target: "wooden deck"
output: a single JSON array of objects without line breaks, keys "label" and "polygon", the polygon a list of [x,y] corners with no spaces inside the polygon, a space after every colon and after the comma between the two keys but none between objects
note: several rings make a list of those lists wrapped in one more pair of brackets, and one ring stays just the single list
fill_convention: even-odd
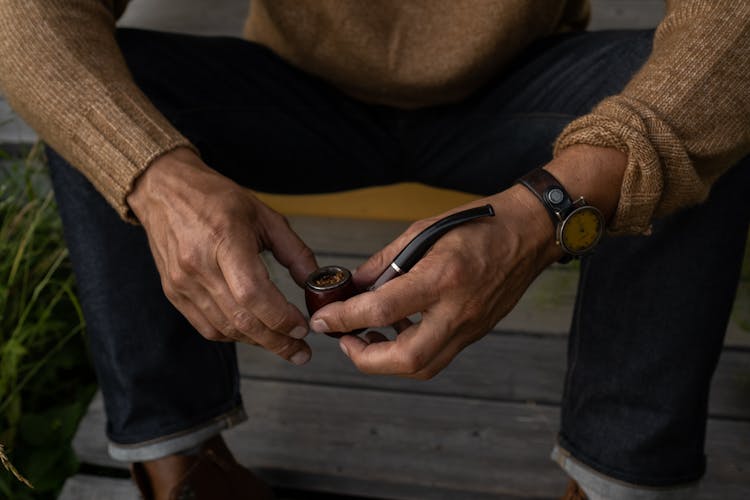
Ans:
[{"label": "wooden deck", "polygon": [[[563,491],[567,478],[548,457],[556,433],[565,362],[566,334],[559,329],[569,322],[577,272],[557,265],[544,273],[510,316],[501,322],[487,338],[466,350],[444,373],[428,383],[364,375],[357,373],[332,339],[318,335],[310,340],[315,355],[308,367],[296,368],[259,349],[243,345],[239,349],[242,390],[250,421],[225,434],[239,460],[260,473],[278,487],[309,492],[298,498],[309,498],[312,491],[377,498],[422,499],[556,498]],[[709,471],[702,488],[701,499],[750,499],[750,366],[749,335],[737,321],[733,322],[713,387],[708,435]],[[293,226],[314,249],[322,264],[337,263],[353,267],[400,232],[406,225],[397,222],[340,220],[300,217],[291,219]],[[75,448],[83,463],[116,470],[123,465],[108,459],[104,434],[104,416],[101,399],[96,398],[76,437]],[[100,498],[136,500],[135,492],[126,479],[77,476],[68,482],[62,500]],[[272,275],[292,301],[302,306],[302,295],[283,270],[272,264]],[[737,317],[747,314],[748,300],[737,306]],[[750,284],[742,283],[742,292],[747,298]]]}]

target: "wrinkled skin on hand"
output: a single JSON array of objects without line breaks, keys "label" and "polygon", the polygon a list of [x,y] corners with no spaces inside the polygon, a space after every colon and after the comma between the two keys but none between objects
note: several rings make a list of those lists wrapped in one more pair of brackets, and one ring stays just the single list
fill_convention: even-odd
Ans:
[{"label": "wrinkled skin on hand", "polygon": [[[395,326],[400,332],[393,341],[377,332],[368,332],[364,338],[348,335],[340,339],[340,346],[357,368],[366,373],[396,375],[419,379],[429,379],[445,368],[464,348],[480,339],[513,308],[528,287],[541,271],[564,255],[555,242],[553,225],[541,202],[523,186],[517,185],[505,191],[459,208],[454,211],[489,203],[494,207],[496,217],[476,220],[451,230],[407,273],[388,282],[376,290],[358,295],[344,302],[332,303],[316,312],[311,319],[311,328],[319,332],[356,330],[361,328]],[[581,146],[570,149],[545,168],[553,172],[574,198],[584,195],[589,203],[600,208],[607,218],[611,217],[616,207],[626,161],[625,155],[617,151]],[[375,280],[405,245],[420,231],[440,217],[415,222],[407,231],[361,266],[354,275],[357,284],[364,288]],[[415,325],[402,319],[420,313],[421,318]]]},{"label": "wrinkled skin on hand", "polygon": [[157,159],[139,179],[135,189],[128,198],[129,205],[145,229],[166,296],[205,339],[220,341],[238,341],[259,345],[296,364],[303,364],[311,358],[310,348],[302,339],[308,332],[305,316],[287,300],[270,280],[267,270],[259,254],[269,249],[275,258],[288,269],[297,283],[302,285],[306,276],[317,267],[312,252],[291,229],[285,219],[255,198],[251,192],[206,166],[193,151],[181,148]]},{"label": "wrinkled skin on hand", "polygon": [[[319,311],[313,317],[312,326],[315,331],[350,331],[365,327],[382,327],[397,324],[403,329],[392,342],[378,332],[368,332],[364,339],[348,335],[340,340],[341,346],[359,369],[367,373],[392,374],[427,380],[441,371],[464,348],[483,337],[496,323],[512,309],[528,286],[544,267],[555,260],[554,254],[546,250],[552,228],[549,219],[541,218],[538,222],[542,227],[536,240],[524,238],[512,226],[517,223],[529,224],[521,217],[509,216],[509,211],[519,211],[518,199],[527,199],[517,188],[499,195],[483,199],[456,210],[489,203],[495,208],[497,217],[476,220],[454,229],[441,238],[425,256],[409,272],[386,283],[375,291],[363,293],[345,302],[332,303]],[[440,217],[418,221],[393,242],[371,258],[356,271],[355,280],[360,287],[372,283],[407,243],[417,234]],[[421,314],[421,321],[411,325],[400,320],[417,313]]]}]

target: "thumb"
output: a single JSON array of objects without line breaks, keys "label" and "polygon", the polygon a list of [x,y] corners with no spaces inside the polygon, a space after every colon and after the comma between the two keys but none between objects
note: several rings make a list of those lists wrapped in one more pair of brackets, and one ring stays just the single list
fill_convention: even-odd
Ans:
[{"label": "thumb", "polygon": [[264,239],[263,243],[266,249],[270,250],[278,262],[288,269],[292,277],[299,286],[303,286],[308,275],[318,268],[318,265],[313,252],[291,228],[286,218],[269,209],[270,213],[264,222]]}]

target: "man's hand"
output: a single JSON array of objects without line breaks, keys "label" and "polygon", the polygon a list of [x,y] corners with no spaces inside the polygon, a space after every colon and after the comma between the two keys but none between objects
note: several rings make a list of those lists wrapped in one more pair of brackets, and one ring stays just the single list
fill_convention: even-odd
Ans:
[{"label": "man's hand", "polygon": [[[517,185],[503,192],[460,208],[490,203],[495,208],[496,217],[480,219],[454,229],[438,241],[427,255],[407,273],[388,282],[378,289],[322,308],[310,320],[314,331],[352,331],[360,328],[396,325],[399,329],[405,327],[393,341],[376,332],[369,332],[364,338],[345,336],[340,339],[340,347],[360,370],[367,373],[392,374],[427,380],[440,372],[464,348],[482,337],[513,308],[529,285],[542,270],[562,256],[562,252],[555,243],[554,228],[545,209],[536,197],[523,186]],[[548,166],[575,199],[582,195],[610,219],[616,207],[626,160],[625,155],[613,150],[580,146],[568,150]],[[372,283],[406,244],[420,231],[437,219],[428,219],[414,224],[406,232],[360,267],[355,274],[355,280],[362,288]],[[421,320],[414,325],[404,324],[402,318],[421,313]]]},{"label": "man's hand", "polygon": [[290,228],[284,218],[257,200],[249,191],[206,166],[192,151],[182,148],[158,158],[139,179],[135,189],[128,198],[128,203],[146,231],[165,294],[172,303],[206,339],[222,341],[239,341],[259,345],[296,364],[306,363],[311,357],[309,345],[301,340],[308,332],[305,318],[297,308],[288,302],[271,281],[259,254],[263,250],[270,250],[278,261],[287,268],[299,285],[317,266],[312,252]]}]

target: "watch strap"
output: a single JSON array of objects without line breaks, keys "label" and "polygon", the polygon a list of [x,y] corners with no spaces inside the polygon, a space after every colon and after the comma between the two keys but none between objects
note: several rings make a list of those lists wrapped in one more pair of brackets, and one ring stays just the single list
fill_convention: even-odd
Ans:
[{"label": "watch strap", "polygon": [[541,168],[536,168],[520,178],[517,182],[523,185],[533,193],[542,203],[549,215],[555,228],[565,217],[569,211],[573,208],[574,202],[559,181],[549,172]]}]

